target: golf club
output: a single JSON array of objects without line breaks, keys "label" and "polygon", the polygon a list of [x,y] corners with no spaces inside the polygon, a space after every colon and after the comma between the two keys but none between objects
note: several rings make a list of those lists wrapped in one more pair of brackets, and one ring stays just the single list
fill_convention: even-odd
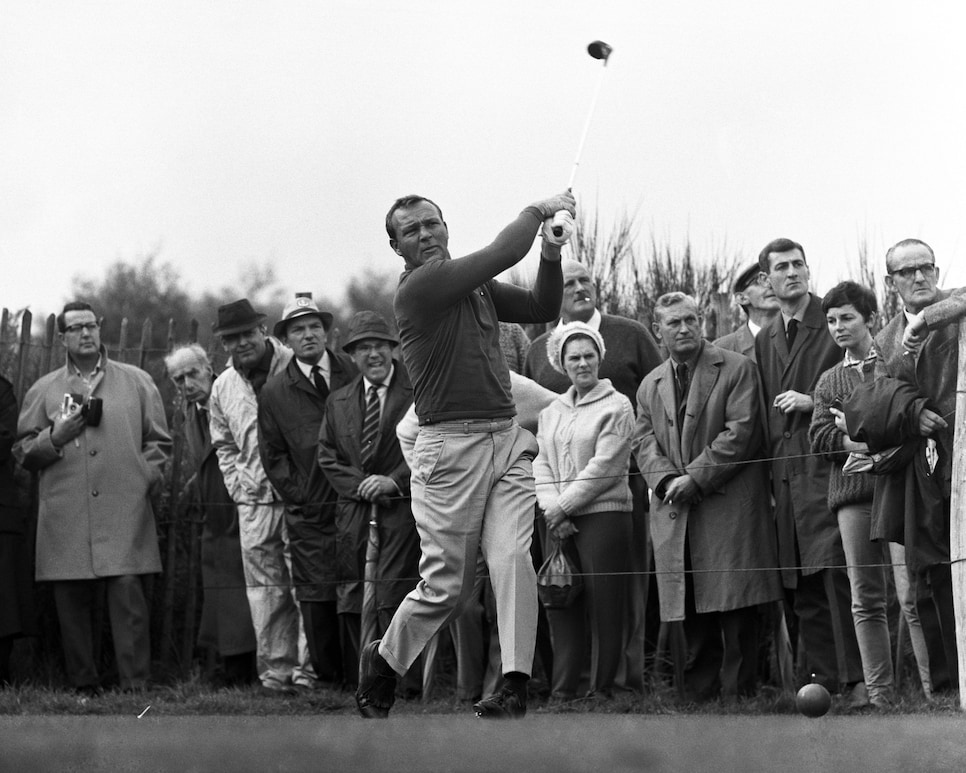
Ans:
[{"label": "golf club", "polygon": [[[567,187],[572,190],[579,166],[582,153],[604,77],[608,60],[613,50],[612,46],[600,40],[595,40],[588,45],[587,50],[591,57],[598,60],[602,60],[603,64],[584,125]],[[553,231],[556,236],[560,236],[563,229],[555,225]]]}]

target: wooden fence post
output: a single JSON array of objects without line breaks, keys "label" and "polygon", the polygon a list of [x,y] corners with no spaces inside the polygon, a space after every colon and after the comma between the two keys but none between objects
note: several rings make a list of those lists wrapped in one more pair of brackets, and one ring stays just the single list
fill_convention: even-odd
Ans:
[{"label": "wooden fence post", "polygon": [[3,363],[6,353],[7,328],[10,320],[10,312],[5,306],[0,314],[0,373],[2,373]]},{"label": "wooden fence post", "polygon": [[151,319],[147,319],[143,323],[139,345],[137,362],[137,366],[144,371],[147,361],[147,356],[150,349],[153,326]]},{"label": "wooden fence post", "polygon": [[952,466],[950,516],[950,550],[952,585],[956,623],[956,634],[959,670],[960,709],[966,709],[966,561],[966,478],[966,457],[963,453],[963,447],[966,442],[966,320],[959,322],[958,370],[954,422],[954,437]]},{"label": "wooden fence post", "polygon": [[29,309],[25,309],[21,318],[21,328],[19,342],[17,362],[17,374],[15,384],[15,393],[19,404],[22,404],[23,397],[26,390],[26,365],[29,357],[30,339],[30,333],[32,321],[32,314]]},{"label": "wooden fence post", "polygon": [[50,313],[46,321],[44,338],[42,344],[42,350],[40,369],[38,376],[48,374],[52,369],[53,361],[54,343],[57,331],[56,326],[56,316]]}]

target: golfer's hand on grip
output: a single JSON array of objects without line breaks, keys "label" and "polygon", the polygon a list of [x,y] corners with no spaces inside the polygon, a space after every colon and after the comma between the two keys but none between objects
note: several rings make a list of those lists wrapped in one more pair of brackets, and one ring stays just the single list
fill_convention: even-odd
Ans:
[{"label": "golfer's hand on grip", "polygon": [[569,190],[555,196],[539,201],[533,203],[529,206],[539,212],[541,220],[545,220],[554,216],[557,212],[562,210],[567,212],[572,216],[576,216],[576,202],[572,193]]}]

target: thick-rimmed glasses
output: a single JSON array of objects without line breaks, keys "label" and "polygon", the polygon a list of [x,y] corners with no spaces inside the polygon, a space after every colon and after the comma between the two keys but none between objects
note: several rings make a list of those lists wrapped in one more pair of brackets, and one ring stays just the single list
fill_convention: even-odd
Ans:
[{"label": "thick-rimmed glasses", "polygon": [[99,329],[99,322],[89,322],[87,323],[74,324],[65,327],[64,332],[68,334],[78,334],[84,331],[91,332],[95,331]]},{"label": "thick-rimmed glasses", "polygon": [[917,272],[921,272],[924,278],[932,278],[936,272],[936,265],[931,263],[929,264],[920,264],[893,270],[889,272],[892,277],[898,276],[906,280],[911,280],[915,278]]}]

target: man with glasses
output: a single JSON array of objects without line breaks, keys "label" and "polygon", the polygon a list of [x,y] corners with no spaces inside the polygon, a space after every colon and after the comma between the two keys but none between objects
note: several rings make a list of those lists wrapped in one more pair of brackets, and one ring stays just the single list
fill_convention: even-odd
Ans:
[{"label": "man with glasses", "polygon": [[[903,239],[888,250],[886,256],[886,285],[897,292],[905,307],[876,335],[877,376],[890,376],[914,386],[920,398],[913,424],[925,439],[911,464],[896,474],[878,477],[872,525],[881,524],[882,538],[904,540],[906,560],[916,592],[916,602],[929,653],[929,667],[933,691],[954,688],[958,683],[958,660],[952,590],[949,535],[951,483],[958,359],[959,321],[966,312],[966,288],[946,292],[938,287],[939,276],[932,247],[918,239]],[[883,407],[869,404],[869,413],[883,412]],[[886,534],[890,523],[899,533]],[[909,496],[916,506],[906,507]]]},{"label": "man with glasses", "polygon": [[28,391],[18,422],[18,453],[25,468],[40,473],[36,563],[36,580],[52,582],[68,677],[76,691],[91,696],[101,688],[96,658],[100,631],[94,624],[98,595],[105,588],[120,686],[125,692],[144,689],[150,674],[149,610],[142,583],[143,576],[162,571],[151,498],[163,487],[163,469],[171,447],[162,399],[151,377],[138,367],[111,361],[101,343],[98,320],[88,302],[68,302],[57,319],[60,339],[66,350],[66,365],[40,378]]}]

